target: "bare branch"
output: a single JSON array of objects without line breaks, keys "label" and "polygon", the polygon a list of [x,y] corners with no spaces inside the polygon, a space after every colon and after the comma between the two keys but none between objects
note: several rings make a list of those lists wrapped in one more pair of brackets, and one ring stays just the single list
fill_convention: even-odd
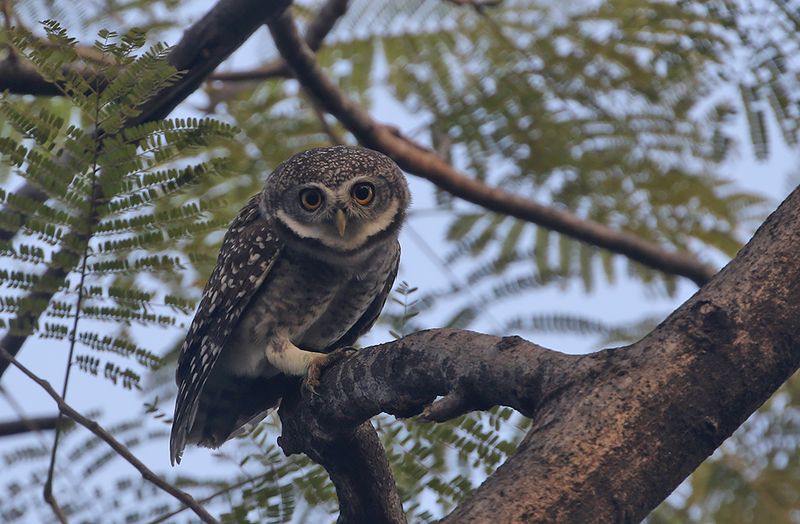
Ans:
[{"label": "bare branch", "polygon": [[6,32],[10,31],[12,27],[12,0],[1,0],[2,11],[4,18],[4,25]]},{"label": "bare branch", "polygon": [[[345,14],[350,0],[328,0],[322,7],[316,16],[307,27],[304,39],[309,48],[316,52],[321,46],[323,41],[333,28],[338,20]],[[291,77],[292,73],[281,58],[258,68],[244,71],[219,72],[211,75],[210,79],[227,82],[244,82],[257,81],[283,77]]]},{"label": "bare branch", "polygon": [[147,480],[191,509],[205,523],[217,523],[218,521],[190,495],[169,483],[151,470],[143,463],[125,446],[99,424],[91,419],[86,418],[65,402],[48,382],[40,378],[19,362],[9,353],[0,347],[0,357],[17,367],[20,371],[37,384],[55,401],[58,406],[60,413],[87,429],[110,446],[115,452],[128,462]]},{"label": "bare branch", "polygon": [[46,417],[24,418],[17,420],[0,422],[0,437],[16,435],[32,432],[55,429],[58,422],[58,416],[50,416]]},{"label": "bare branch", "polygon": [[[286,452],[320,453],[326,442],[335,442],[381,411],[402,417],[418,414],[438,396],[444,397],[424,411],[429,419],[441,420],[497,405],[511,406],[533,419],[533,426],[515,453],[443,522],[639,522],[800,367],[800,229],[800,187],[785,200],[729,265],[646,337],[631,346],[604,350],[590,355],[570,356],[546,349],[516,337],[497,337],[465,331],[442,329],[419,332],[393,342],[360,350],[356,355],[327,369],[315,396],[282,408],[283,434],[280,442]],[[336,455],[324,455],[329,472]]]},{"label": "bare branch", "polygon": [[362,108],[339,89],[324,73],[318,64],[312,51],[298,35],[289,11],[268,25],[282,57],[292,69],[296,77],[306,91],[317,99],[323,108],[334,116],[365,146],[386,153],[405,171],[426,179],[453,195],[491,210],[531,222],[584,242],[625,256],[648,267],[670,274],[683,276],[702,286],[716,273],[714,269],[702,263],[689,253],[668,251],[654,243],[627,232],[614,230],[602,224],[581,218],[565,210],[540,204],[520,196],[486,184],[459,171],[444,161],[435,153],[403,136],[395,129],[378,123]]},{"label": "bare branch", "polygon": [[498,7],[502,2],[502,0],[445,0],[455,5],[460,6],[470,7],[479,13],[481,13],[487,8]]},{"label": "bare branch", "polygon": [[[442,420],[453,418],[470,411],[487,409],[496,405],[509,406],[530,417],[535,414],[543,398],[549,397],[565,387],[564,378],[567,374],[577,379],[585,372],[580,365],[581,358],[552,351],[517,337],[500,337],[463,330],[435,329],[413,333],[399,340],[360,350],[342,366],[333,366],[326,371],[319,394],[305,399],[309,413],[295,413],[291,416],[310,416],[297,428],[304,428],[304,433],[286,435],[286,422],[281,444],[285,452],[295,452],[310,445],[288,445],[294,439],[312,439],[323,441],[332,435],[352,431],[353,427],[382,412],[405,418],[423,413],[424,407],[428,418]],[[443,394],[447,400],[456,394],[459,398],[458,409],[449,409],[447,418],[433,401]],[[443,405],[453,406],[448,400]]]},{"label": "bare branch", "polygon": [[344,139],[339,134],[327,121],[325,113],[319,106],[316,99],[309,97],[308,101],[311,106],[313,112],[320,124],[320,127],[327,136],[331,144],[336,145],[341,145],[345,143]]},{"label": "bare branch", "polygon": [[292,0],[220,0],[206,15],[185,31],[183,37],[169,55],[168,60],[177,70],[186,71],[180,81],[152,98],[144,108],[142,114],[127,124],[131,126],[166,117],[176,106],[194,92],[215,68],[247,40],[256,29],[282,12],[289,6]]},{"label": "bare branch", "polygon": [[214,81],[219,81],[227,83],[236,82],[249,82],[265,80],[276,78],[283,78],[290,77],[291,73],[283,60],[278,60],[257,68],[241,71],[222,71],[212,74],[208,79]]}]

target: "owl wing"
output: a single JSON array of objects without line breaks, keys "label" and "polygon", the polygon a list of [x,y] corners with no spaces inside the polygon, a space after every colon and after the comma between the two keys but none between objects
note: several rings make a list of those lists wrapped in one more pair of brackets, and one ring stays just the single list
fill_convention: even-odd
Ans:
[{"label": "owl wing", "polygon": [[395,254],[388,273],[383,287],[381,291],[370,304],[362,315],[350,329],[336,342],[329,347],[326,351],[332,351],[338,348],[350,346],[355,343],[359,337],[369,331],[377,320],[381,312],[390,293],[398,272],[400,257],[400,245],[397,241],[395,244]]},{"label": "owl wing", "polygon": [[179,462],[197,412],[201,392],[229,335],[256,291],[260,287],[281,251],[282,244],[271,231],[268,222],[262,218],[259,208],[260,196],[253,197],[232,222],[225,236],[216,265],[206,285],[197,311],[180,351],[176,376],[178,391],[170,440],[170,458],[173,465]]}]

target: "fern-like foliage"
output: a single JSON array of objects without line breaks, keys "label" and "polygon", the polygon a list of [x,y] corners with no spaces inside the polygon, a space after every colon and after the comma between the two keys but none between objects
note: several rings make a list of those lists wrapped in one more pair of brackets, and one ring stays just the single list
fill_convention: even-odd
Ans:
[{"label": "fern-like foliage", "polygon": [[[54,292],[52,300],[43,301],[18,299],[19,292],[0,297],[11,334],[38,334],[60,339],[71,334],[70,318],[77,314],[76,296],[83,296],[80,315],[84,319],[169,326],[176,324],[174,312],[187,313],[194,305],[182,297],[145,291],[125,277],[183,269],[188,262],[173,254],[171,249],[199,231],[220,227],[216,222],[207,220],[204,212],[220,203],[220,199],[189,203],[160,213],[154,210],[158,202],[165,201],[202,178],[222,174],[222,163],[212,158],[201,160],[198,156],[216,141],[234,134],[234,127],[208,119],[172,119],[125,128],[125,122],[139,114],[141,106],[180,75],[164,60],[169,49],[160,43],[141,53],[145,34],[135,30],[122,35],[101,30],[93,47],[107,59],[93,73],[71,73],[63,66],[75,60],[75,41],[54,21],[45,22],[46,41],[22,31],[13,40],[18,52],[33,63],[48,80],[58,83],[75,108],[69,119],[50,113],[46,108],[26,109],[24,101],[5,95],[0,102],[0,112],[17,134],[0,138],[0,151],[15,173],[48,194],[45,203],[5,190],[0,196],[5,209],[3,227],[20,233],[0,247],[5,261],[0,283],[9,289],[26,291],[25,297]],[[127,339],[80,330],[76,336],[81,345],[93,353],[77,359],[81,369],[97,375],[102,369],[107,378],[125,377],[124,384],[136,385],[138,374],[106,361],[105,355],[111,353],[152,369],[161,359]],[[76,275],[84,276],[84,286],[78,289]]]},{"label": "fern-like foliage", "polygon": [[[44,202],[12,189],[0,190],[0,203],[3,207],[1,228],[7,232],[0,247],[0,322],[8,335],[47,340],[25,351],[46,351],[60,341],[70,342],[70,360],[66,365],[127,389],[142,389],[144,374],[163,365],[162,356],[137,340],[133,332],[143,327],[175,329],[194,308],[193,296],[165,291],[161,281],[192,266],[190,259],[180,246],[190,238],[224,225],[208,213],[227,203],[222,197],[175,201],[175,197],[201,181],[220,180],[228,174],[214,149],[238,132],[233,126],[210,119],[178,118],[131,126],[144,104],[181,75],[165,61],[170,48],[160,43],[145,49],[145,32],[135,29],[122,34],[101,30],[92,48],[100,59],[77,71],[66,66],[77,61],[77,43],[58,22],[43,22],[44,38],[19,29],[10,40],[17,55],[35,65],[41,75],[60,87],[70,110],[58,113],[39,103],[5,94],[0,99],[0,117],[6,124],[0,143],[1,160],[20,178],[46,195]],[[90,441],[58,452],[83,469],[70,471],[79,478],[93,474],[117,455],[92,436]],[[20,498],[3,506],[4,521],[11,521],[32,509]],[[166,428],[127,440],[129,445],[166,436]],[[66,490],[75,481],[56,470],[56,489]],[[122,439],[127,431],[145,429],[140,420],[112,432]],[[80,504],[65,509],[72,514],[87,516]],[[98,452],[90,459],[83,459],[96,448]]]}]

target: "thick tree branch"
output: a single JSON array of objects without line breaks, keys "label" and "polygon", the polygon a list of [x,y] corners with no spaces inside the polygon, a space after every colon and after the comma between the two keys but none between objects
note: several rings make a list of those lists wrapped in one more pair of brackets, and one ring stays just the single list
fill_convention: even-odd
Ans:
[{"label": "thick tree branch", "polygon": [[[429,419],[442,420],[473,409],[484,409],[498,404],[512,407],[533,418],[533,426],[515,453],[477,490],[447,517],[444,522],[639,522],[790,377],[800,366],[800,213],[800,187],[791,194],[726,268],[643,339],[629,347],[609,349],[585,356],[569,356],[548,350],[516,337],[501,338],[464,331],[442,329],[419,332],[393,342],[361,350],[355,356],[326,370],[316,396],[306,397],[281,413],[285,431],[280,441],[285,451],[320,453],[326,442],[335,442],[380,411],[405,417],[421,413],[427,402],[444,395],[423,412]],[[331,453],[319,460],[330,470],[337,457]]]},{"label": "thick tree branch", "polygon": [[400,135],[397,130],[377,122],[362,108],[340,90],[324,73],[316,61],[314,54],[299,36],[290,13],[286,11],[269,25],[271,33],[282,56],[306,91],[317,99],[323,108],[334,116],[365,146],[383,152],[394,160],[403,170],[426,179],[453,195],[491,210],[531,222],[587,243],[627,257],[648,267],[671,274],[683,276],[702,286],[717,272],[688,253],[669,251],[654,243],[627,232],[614,230],[602,224],[581,218],[565,210],[540,204],[526,198],[486,184],[459,171],[428,149]]},{"label": "thick tree branch", "polygon": [[26,418],[10,421],[0,422],[0,437],[9,436],[44,430],[54,430],[58,422],[58,416],[44,417]]},{"label": "thick tree branch", "polygon": [[[126,128],[163,118],[195,90],[211,71],[245,41],[261,25],[285,9],[291,0],[220,0],[206,15],[190,27],[170,53],[168,61],[178,69],[185,72],[179,81],[164,89],[143,106],[140,114],[126,121]],[[24,317],[14,320],[17,326],[33,326],[53,294],[52,290],[36,290],[28,297],[45,306],[25,313]],[[0,341],[0,346],[14,356],[18,353],[28,336],[28,329],[23,329],[17,333],[7,332]],[[25,183],[16,193],[43,202],[47,196],[32,183]],[[52,281],[65,279],[69,272],[60,267],[50,266],[44,276]],[[0,231],[0,240],[8,240],[14,237],[14,232]],[[0,378],[8,367],[8,362],[0,360]]]},{"label": "thick tree branch", "polygon": [[0,62],[0,91],[8,90],[10,93],[19,94],[27,94],[39,96],[57,96],[63,94],[59,89],[57,85],[47,81],[40,75],[33,65],[20,59],[16,55],[12,55]]},{"label": "thick tree branch", "polygon": [[458,411],[446,411],[451,418],[471,410],[488,408],[496,404],[509,405],[529,415],[534,414],[541,399],[547,398],[565,386],[559,381],[570,371],[576,379],[580,372],[574,365],[578,358],[549,351],[516,337],[503,338],[456,330],[432,330],[411,335],[401,340],[361,351],[344,365],[329,369],[324,376],[325,388],[301,402],[295,397],[283,398],[279,413],[283,424],[279,443],[286,454],[304,453],[327,469],[335,486],[340,504],[340,522],[406,522],[384,452],[367,419],[382,412],[406,417],[418,414],[439,395],[446,395],[428,409],[432,420],[446,413],[439,407],[452,407],[450,399],[458,398]]},{"label": "thick tree branch", "polygon": [[119,455],[128,462],[147,480],[191,509],[205,523],[217,523],[218,521],[190,495],[169,483],[151,470],[143,463],[123,444],[96,422],[83,416],[68,404],[64,400],[47,381],[43,380],[26,367],[18,362],[10,353],[0,348],[0,358],[17,367],[20,371],[37,384],[57,403],[60,413],[84,427],[106,443]]},{"label": "thick tree branch", "polygon": [[324,434],[324,438],[318,439],[304,426],[312,420],[296,414],[304,409],[301,400],[297,394],[283,397],[279,411],[283,434],[278,441],[286,456],[297,453],[304,453],[325,468],[335,486],[339,505],[339,524],[367,522],[378,522],[388,524],[405,524],[406,520],[393,476],[383,447],[375,430],[368,420],[354,427],[350,426],[335,434]]},{"label": "thick tree branch", "polygon": [[288,454],[310,446],[310,444],[289,444],[297,439],[311,439],[315,442],[323,442],[349,432],[364,421],[380,413],[387,413],[403,418],[423,414],[430,420],[450,419],[470,411],[487,409],[496,405],[509,406],[532,418],[543,401],[557,394],[572,382],[582,380],[588,371],[581,357],[562,354],[542,347],[515,336],[501,337],[454,329],[434,329],[414,333],[399,340],[361,350],[344,364],[326,370],[319,394],[305,398],[306,402],[292,407],[292,417],[303,417],[303,423],[296,426],[304,430],[296,435],[285,421],[281,445]]}]

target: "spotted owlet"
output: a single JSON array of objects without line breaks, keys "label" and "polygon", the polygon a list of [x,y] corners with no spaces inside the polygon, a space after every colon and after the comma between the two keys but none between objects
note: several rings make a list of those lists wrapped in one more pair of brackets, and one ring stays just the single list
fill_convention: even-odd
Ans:
[{"label": "spotted owlet", "polygon": [[178,462],[187,443],[215,448],[262,418],[277,405],[285,389],[303,375],[312,388],[318,381],[321,368],[329,363],[332,351],[351,345],[375,323],[396,276],[400,253],[398,236],[410,199],[407,183],[399,168],[383,154],[357,147],[339,146],[305,151],[282,163],[266,180],[263,191],[248,202],[228,228],[216,264],[180,352],[176,376],[178,390],[170,442],[171,463]]}]

